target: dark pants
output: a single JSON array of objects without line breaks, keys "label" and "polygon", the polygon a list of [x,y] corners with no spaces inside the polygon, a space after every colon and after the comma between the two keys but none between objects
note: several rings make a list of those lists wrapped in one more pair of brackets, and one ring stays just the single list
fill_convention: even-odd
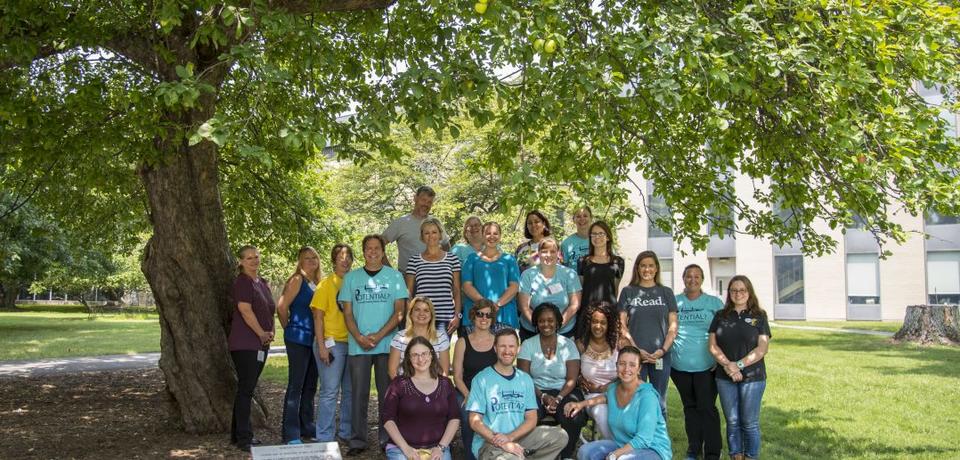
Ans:
[{"label": "dark pants", "polygon": [[461,436],[465,451],[466,460],[477,460],[472,451],[472,444],[475,434],[469,424],[469,412],[465,408],[465,403],[463,395],[458,390],[456,394],[458,403],[460,405],[461,421],[460,428],[461,432]]},{"label": "dark pants", "polygon": [[[378,393],[378,407],[382,407],[385,394],[389,383],[388,368],[388,362],[389,354],[367,354],[365,355],[349,355],[347,364],[352,384],[351,419],[353,434],[348,444],[350,448],[366,449],[368,445],[368,414],[371,367],[373,365],[375,382]],[[380,445],[386,444],[388,438],[382,425],[378,423],[378,436]]]},{"label": "dark pants", "polygon": [[662,369],[657,370],[655,364],[645,363],[641,365],[640,377],[641,381],[647,381],[652,384],[658,393],[661,411],[665,421],[667,420],[667,406],[666,402],[667,394],[667,389],[670,378],[671,368],[671,355],[668,353],[662,357]]},{"label": "dark pants", "polygon": [[251,423],[251,405],[257,383],[265,363],[265,357],[263,363],[257,360],[258,351],[232,351],[231,355],[237,375],[237,389],[234,402],[231,432],[231,442],[241,446],[249,445],[254,438]]},{"label": "dark pants", "polygon": [[[578,389],[576,389],[561,400],[558,406],[555,414],[551,414],[567,434],[567,444],[561,452],[560,458],[573,458],[576,445],[579,439],[580,431],[586,423],[587,418],[586,411],[580,411],[572,418],[566,416],[564,412],[564,406],[570,402],[578,402],[584,400],[583,393]],[[541,421],[548,415],[545,409],[538,400],[538,420]],[[555,396],[559,394],[559,390],[540,390],[543,393]]]},{"label": "dark pants", "polygon": [[687,456],[698,457],[703,456],[704,460],[715,460],[721,457],[722,441],[719,413],[716,406],[718,392],[716,383],[712,371],[686,372],[673,369],[670,376],[679,393],[684,411],[685,429],[688,441]]},{"label": "dark pants", "polygon": [[308,438],[315,438],[316,430],[314,415],[314,399],[317,391],[318,379],[318,370],[311,347],[295,343],[285,341],[288,361],[288,382],[284,402],[282,421],[282,442],[286,443],[293,440],[299,440],[303,437]]}]

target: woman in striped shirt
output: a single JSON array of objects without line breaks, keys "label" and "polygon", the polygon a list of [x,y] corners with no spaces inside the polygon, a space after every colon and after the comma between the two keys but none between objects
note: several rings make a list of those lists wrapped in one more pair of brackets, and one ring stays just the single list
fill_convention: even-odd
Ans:
[{"label": "woman in striped shirt", "polygon": [[459,259],[451,252],[444,251],[441,247],[443,228],[437,218],[427,217],[421,225],[421,240],[428,246],[424,252],[411,256],[407,263],[405,277],[408,290],[411,296],[421,296],[429,298],[435,307],[436,327],[450,335],[459,327],[461,315],[460,273],[461,269]]}]

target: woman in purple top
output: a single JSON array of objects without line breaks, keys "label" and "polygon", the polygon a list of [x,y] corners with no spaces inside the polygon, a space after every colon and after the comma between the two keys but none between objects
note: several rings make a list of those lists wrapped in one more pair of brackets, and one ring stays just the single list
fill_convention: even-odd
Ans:
[{"label": "woman in purple top", "polygon": [[428,458],[432,460],[451,460],[450,444],[457,432],[460,422],[460,412],[456,397],[456,390],[449,379],[442,377],[439,363],[434,350],[429,341],[421,336],[415,336],[406,347],[403,365],[404,373],[393,380],[386,391],[380,416],[384,429],[391,438],[385,449],[388,460],[402,460]]},{"label": "woman in purple top", "polygon": [[262,371],[270,344],[274,338],[274,322],[273,318],[276,308],[267,282],[259,276],[260,254],[256,247],[245,246],[240,249],[239,256],[238,274],[232,286],[231,297],[236,306],[233,312],[228,343],[238,380],[233,412],[231,440],[239,449],[249,452],[251,445],[261,444],[253,436],[250,418],[251,402],[257,382]]}]

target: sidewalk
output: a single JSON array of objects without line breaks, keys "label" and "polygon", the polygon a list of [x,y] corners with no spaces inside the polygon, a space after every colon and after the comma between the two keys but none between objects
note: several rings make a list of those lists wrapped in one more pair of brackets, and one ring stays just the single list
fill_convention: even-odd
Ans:
[{"label": "sidewalk", "polygon": [[[90,372],[157,368],[160,356],[158,352],[125,355],[111,355],[65,358],[56,358],[37,360],[0,361],[0,379],[18,377],[32,377]],[[270,356],[286,355],[285,347],[275,347],[270,350]]]}]

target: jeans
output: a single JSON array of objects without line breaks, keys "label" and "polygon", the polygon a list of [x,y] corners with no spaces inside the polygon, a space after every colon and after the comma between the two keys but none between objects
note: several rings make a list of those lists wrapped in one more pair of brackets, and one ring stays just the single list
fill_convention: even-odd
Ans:
[{"label": "jeans", "polygon": [[[579,402],[584,400],[582,390],[576,389],[561,400],[557,407],[555,414],[551,414],[567,434],[567,442],[561,453],[561,458],[572,458],[575,450],[576,444],[579,439],[580,432],[586,422],[586,415],[583,410],[579,412],[572,418],[566,416],[564,410],[565,405],[570,402]],[[538,400],[538,424],[548,415],[545,409]],[[541,393],[555,396],[559,394],[559,390],[541,390]]]},{"label": "jeans", "polygon": [[[587,443],[581,446],[578,452],[577,460],[605,460],[609,454],[622,447],[614,441],[610,440],[599,440]],[[642,449],[640,450],[634,450],[626,454],[619,456],[617,460],[661,460],[660,455],[655,451],[651,449]]]},{"label": "jeans", "polygon": [[288,361],[288,382],[284,400],[284,404],[282,416],[282,443],[305,438],[315,438],[314,400],[317,390],[318,371],[311,348],[305,345],[285,341]]},{"label": "jeans", "polygon": [[657,370],[655,364],[642,364],[641,367],[640,379],[643,381],[649,381],[657,391],[659,395],[659,400],[664,420],[667,420],[667,389],[670,378],[671,367],[671,358],[669,352],[662,357],[662,369]]},{"label": "jeans", "polygon": [[[339,438],[348,439],[352,436],[351,423],[351,404],[352,392],[350,374],[346,372],[348,347],[347,342],[336,342],[332,348],[328,348],[332,361],[329,366],[316,358],[320,381],[319,401],[317,407],[316,430],[316,437],[319,442],[330,442],[335,440],[334,433],[336,410],[338,395],[340,399],[340,413]],[[318,345],[315,340],[313,346],[315,359],[318,351]]]},{"label": "jeans", "polygon": [[688,441],[687,457],[700,457],[702,453],[704,460],[716,460],[720,458],[722,447],[722,438],[720,424],[719,413],[716,407],[717,391],[717,385],[712,371],[688,372],[672,369],[671,378],[680,395],[683,407],[686,433]]},{"label": "jeans", "polygon": [[459,406],[461,417],[461,421],[460,426],[462,442],[466,452],[466,460],[477,460],[472,451],[472,444],[474,436],[474,433],[469,424],[469,411],[465,410],[464,398],[462,394],[458,391],[456,395]]},{"label": "jeans", "polygon": [[759,458],[760,444],[761,440],[759,419],[762,396],[766,385],[766,380],[736,383],[726,379],[717,378],[716,381],[722,408],[726,419],[728,448],[730,455],[741,454],[754,459]]},{"label": "jeans", "polygon": [[254,438],[250,419],[252,400],[257,383],[264,366],[266,358],[262,362],[257,359],[259,351],[231,351],[231,355],[237,375],[237,389],[234,402],[231,432],[231,441],[239,446],[249,446]]},{"label": "jeans", "polygon": [[[407,460],[407,458],[401,449],[395,445],[391,443],[386,445],[385,454],[387,460]],[[442,452],[441,460],[452,460],[449,446]]]},{"label": "jeans", "polygon": [[[351,411],[352,435],[349,440],[349,449],[366,449],[368,445],[368,412],[371,375],[371,365],[374,369],[375,383],[378,393],[378,407],[383,407],[383,399],[386,393],[389,382],[389,378],[387,370],[389,354],[384,353],[380,354],[364,354],[348,356],[348,366],[352,387]],[[382,425],[378,423],[378,446],[386,443],[389,439]]]}]

